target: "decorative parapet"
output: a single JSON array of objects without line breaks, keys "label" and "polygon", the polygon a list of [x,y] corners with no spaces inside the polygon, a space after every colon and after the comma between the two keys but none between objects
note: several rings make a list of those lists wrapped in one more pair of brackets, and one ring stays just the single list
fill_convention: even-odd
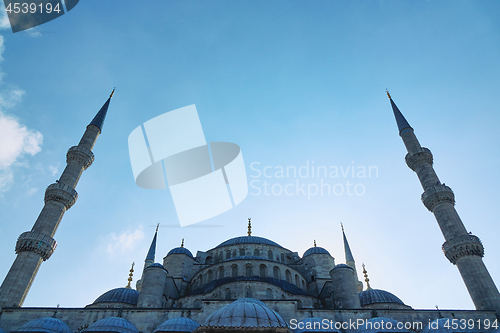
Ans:
[{"label": "decorative parapet", "polygon": [[67,155],[67,163],[77,163],[81,165],[86,169],[92,164],[94,160],[94,156],[93,152],[89,149],[84,147],[78,146],[73,146],[68,150]]},{"label": "decorative parapet", "polygon": [[433,212],[436,205],[443,203],[451,203],[453,206],[455,203],[454,194],[450,187],[440,184],[427,188],[421,197],[422,202],[429,211]]},{"label": "decorative parapet", "polygon": [[68,210],[72,205],[77,201],[78,195],[75,189],[70,186],[60,183],[53,183],[46,188],[44,200],[46,204],[49,201],[55,201],[63,203]]},{"label": "decorative parapet", "polygon": [[428,164],[432,165],[433,163],[433,156],[431,152],[428,148],[422,147],[422,151],[415,153],[411,155],[408,153],[405,157],[406,162],[409,168],[416,172],[417,169],[423,164]]},{"label": "decorative parapet", "polygon": [[20,235],[17,241],[15,250],[16,254],[23,252],[33,252],[39,254],[44,261],[50,258],[56,247],[57,243],[53,238],[45,234],[29,231],[30,232],[25,232]]},{"label": "decorative parapet", "polygon": [[480,240],[476,235],[468,234],[452,238],[452,239],[446,242],[442,246],[443,252],[447,258],[451,263],[456,264],[457,260],[462,257],[474,255],[482,257],[484,256],[484,248]]}]

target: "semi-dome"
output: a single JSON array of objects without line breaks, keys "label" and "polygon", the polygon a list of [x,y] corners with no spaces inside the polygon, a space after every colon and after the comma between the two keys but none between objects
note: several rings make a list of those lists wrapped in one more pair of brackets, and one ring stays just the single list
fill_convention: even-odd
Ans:
[{"label": "semi-dome", "polygon": [[405,305],[398,297],[391,293],[384,290],[376,289],[369,289],[359,293],[360,301],[361,306],[366,305],[378,303],[396,303],[401,305]]},{"label": "semi-dome", "polygon": [[321,247],[315,247],[317,246],[309,248],[304,254],[303,257],[305,257],[312,254],[326,254],[330,255],[330,253],[325,249]]},{"label": "semi-dome", "polygon": [[339,330],[335,329],[335,324],[332,324],[329,319],[326,322],[326,327],[324,321],[323,323],[324,318],[314,317],[310,317],[305,319],[304,319],[297,323],[297,329],[294,330],[295,333],[312,332],[339,332]]},{"label": "semi-dome", "polygon": [[357,332],[362,333],[368,333],[391,332],[396,332],[400,333],[404,332],[408,332],[410,331],[404,328],[404,324],[396,320],[385,317],[376,317],[371,319],[364,321],[363,325],[359,327]]},{"label": "semi-dome", "polygon": [[133,324],[126,320],[122,318],[116,317],[109,317],[98,321],[88,327],[84,332],[103,332],[126,333],[140,333]]},{"label": "semi-dome", "polygon": [[254,236],[239,236],[241,237],[236,237],[223,242],[216,247],[217,248],[224,246],[238,245],[243,244],[254,244],[269,245],[278,247],[282,248],[282,246],[273,241],[270,240],[262,237]]},{"label": "semi-dome", "polygon": [[[424,329],[420,332],[423,333],[448,333],[451,331],[450,326],[452,326],[452,323],[458,323],[460,326],[460,321],[459,321],[455,318],[456,319],[448,318],[441,318],[424,325]],[[458,331],[463,332],[480,332],[477,330],[475,330],[467,325],[464,329],[461,329]],[[498,332],[498,330],[491,332],[493,333]]]},{"label": "semi-dome", "polygon": [[60,320],[55,318],[47,317],[45,318],[41,318],[30,321],[14,332],[34,332],[41,333],[39,332],[50,333],[72,333],[72,331],[67,324]]},{"label": "semi-dome", "polygon": [[261,301],[251,298],[242,298],[218,310],[207,318],[204,324],[206,326],[213,326],[217,327],[221,326],[230,327],[287,327],[286,323],[279,314],[270,309]]},{"label": "semi-dome", "polygon": [[168,252],[167,256],[173,254],[185,254],[192,258],[193,258],[193,256],[191,252],[187,249],[184,247],[178,247],[173,249]]},{"label": "semi-dome", "polygon": [[184,317],[175,317],[177,318],[172,318],[164,322],[160,325],[153,331],[156,333],[179,332],[192,332],[201,325],[199,323],[191,319]]},{"label": "semi-dome", "polygon": [[133,305],[137,305],[139,294],[138,290],[127,288],[117,288],[108,291],[103,294],[96,299],[92,304],[105,303],[125,303]]}]

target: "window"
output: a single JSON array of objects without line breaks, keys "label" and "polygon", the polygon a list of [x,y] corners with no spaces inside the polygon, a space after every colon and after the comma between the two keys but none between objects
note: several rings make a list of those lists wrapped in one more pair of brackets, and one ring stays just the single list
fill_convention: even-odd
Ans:
[{"label": "window", "polygon": [[225,293],[225,298],[226,300],[230,300],[231,298],[231,290],[230,288],[226,288]]},{"label": "window", "polygon": [[237,277],[238,275],[238,267],[237,265],[233,265],[231,268],[231,276],[233,277]]},{"label": "window", "polygon": [[292,283],[292,280],[291,273],[287,268],[286,273],[286,280],[288,283]]},{"label": "window", "polygon": [[259,267],[259,275],[262,279],[263,278],[267,277],[267,269],[266,265],[261,264]]},{"label": "window", "polygon": [[279,280],[280,279],[281,279],[280,273],[280,269],[276,266],[274,266],[273,269],[273,276],[274,278]]},{"label": "window", "polygon": [[243,248],[242,247],[239,251],[239,255],[241,256],[245,256],[245,249]]},{"label": "window", "polygon": [[218,275],[218,279],[223,279],[225,274],[224,275],[225,271],[224,273],[224,268],[222,265],[220,268],[219,266]]},{"label": "window", "polygon": [[254,256],[260,256],[260,252],[259,249],[254,249]]},{"label": "window", "polygon": [[300,282],[299,277],[296,273],[295,275],[295,285],[300,288]]},{"label": "window", "polygon": [[207,273],[207,282],[209,282],[213,280],[213,274],[212,270],[209,270]]},{"label": "window", "polygon": [[270,249],[268,252],[268,259],[273,260],[273,253]]},{"label": "window", "polygon": [[245,268],[245,275],[246,277],[250,277],[254,274],[253,273],[252,265],[247,265]]},{"label": "window", "polygon": [[231,258],[231,252],[232,251],[228,250],[226,252],[226,260]]},{"label": "window", "polygon": [[266,299],[273,299],[273,296],[272,289],[268,288],[267,290],[266,288]]},{"label": "window", "polygon": [[285,262],[285,257],[284,253],[281,253],[280,258],[281,262],[285,263],[283,262]]}]

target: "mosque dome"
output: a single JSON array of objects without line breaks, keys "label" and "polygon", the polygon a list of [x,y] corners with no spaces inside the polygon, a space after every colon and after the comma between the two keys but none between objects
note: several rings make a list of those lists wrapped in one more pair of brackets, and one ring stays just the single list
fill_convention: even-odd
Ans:
[{"label": "mosque dome", "polygon": [[153,333],[181,332],[193,332],[196,328],[200,326],[200,324],[193,320],[185,317],[175,317],[177,318],[172,318],[164,322],[155,329]]},{"label": "mosque dome", "polygon": [[286,323],[279,314],[270,309],[262,302],[252,298],[242,298],[218,310],[207,318],[204,324],[206,326],[246,327],[287,327]]},{"label": "mosque dome", "polygon": [[215,249],[220,247],[227,246],[245,244],[252,244],[269,245],[278,247],[282,248],[282,246],[273,241],[270,240],[262,237],[254,236],[239,236],[241,237],[236,237],[223,242],[218,245]]},{"label": "mosque dome", "polygon": [[92,304],[105,303],[125,303],[133,305],[137,305],[139,294],[138,290],[127,288],[116,288],[106,292],[97,298]]},{"label": "mosque dome", "polygon": [[361,306],[378,303],[396,303],[401,305],[405,305],[398,297],[391,293],[384,290],[376,289],[369,289],[359,293],[360,301]]},{"label": "mosque dome", "polygon": [[193,258],[193,256],[191,252],[187,249],[184,247],[178,247],[173,249],[168,252],[167,256],[173,254],[185,254],[192,258]]},{"label": "mosque dome", "polygon": [[[428,323],[430,324],[425,324],[424,329],[420,332],[423,333],[448,333],[452,330],[450,330],[450,325],[451,327],[453,318],[441,318]],[[476,330],[467,327],[464,329],[460,329],[460,332],[478,332],[480,331]],[[455,318],[454,324],[455,323],[460,322]],[[495,333],[499,331],[500,330],[496,330],[492,332]],[[444,326],[446,325],[447,327]]]},{"label": "mosque dome", "polygon": [[60,320],[55,318],[47,317],[33,320],[29,322],[24,325],[19,329],[13,332],[34,332],[38,333],[42,332],[47,333],[72,333],[72,331],[67,324]]},{"label": "mosque dome", "polygon": [[166,268],[161,264],[159,263],[154,263],[146,267],[146,269],[148,268],[155,267],[156,267],[164,269]]},{"label": "mosque dome", "polygon": [[[396,332],[400,333],[405,332],[410,332],[406,328],[405,330],[404,325],[396,320],[385,317],[375,317],[364,322],[363,326],[356,332],[363,333],[369,333],[392,332]],[[398,328],[398,324],[401,326]]]},{"label": "mosque dome", "polygon": [[325,254],[330,255],[330,253],[325,249],[321,247],[315,247],[317,246],[309,248],[304,254],[303,257],[305,257],[312,254]]},{"label": "mosque dome", "polygon": [[84,332],[103,332],[126,333],[140,333],[133,324],[126,320],[122,318],[114,317],[109,317],[98,321],[88,327]]},{"label": "mosque dome", "polygon": [[298,323],[297,324],[297,329],[293,331],[296,333],[313,332],[338,332],[340,331],[336,329],[330,324],[330,320],[328,320],[328,328],[324,327],[323,322],[324,318],[314,317],[310,317],[305,319],[304,319]]}]

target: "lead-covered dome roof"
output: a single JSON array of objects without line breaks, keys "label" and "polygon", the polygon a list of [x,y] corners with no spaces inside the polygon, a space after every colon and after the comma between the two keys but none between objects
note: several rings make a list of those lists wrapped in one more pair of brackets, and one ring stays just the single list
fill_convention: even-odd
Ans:
[{"label": "lead-covered dome roof", "polygon": [[305,257],[312,254],[326,254],[330,255],[330,253],[325,249],[321,247],[315,247],[317,246],[309,248],[304,254],[303,257]]},{"label": "lead-covered dome roof", "polygon": [[175,317],[177,318],[172,318],[164,322],[155,329],[153,333],[181,332],[193,332],[196,328],[200,326],[200,324],[192,319],[184,317]]},{"label": "lead-covered dome roof", "polygon": [[193,256],[191,252],[187,249],[184,247],[178,247],[173,249],[168,252],[167,256],[173,254],[185,254],[192,258],[193,258]]},{"label": "lead-covered dome roof", "polygon": [[241,237],[236,237],[228,240],[219,244],[216,248],[222,247],[223,246],[227,246],[243,244],[256,244],[269,245],[278,247],[282,248],[282,246],[273,241],[270,240],[262,237],[254,236],[239,236]]},{"label": "lead-covered dome roof", "polygon": [[366,305],[378,303],[395,303],[405,305],[398,297],[391,293],[384,290],[376,289],[369,289],[359,293],[360,301],[361,306]]},{"label": "lead-covered dome roof", "polygon": [[125,303],[133,305],[137,305],[139,294],[138,290],[127,288],[116,288],[106,292],[97,298],[92,304],[105,303],[117,303],[115,302]]},{"label": "lead-covered dome roof", "polygon": [[133,324],[126,320],[122,318],[116,317],[109,317],[98,321],[88,327],[84,332],[103,332],[126,333],[140,333],[137,329]]},{"label": "lead-covered dome roof", "polygon": [[242,298],[216,311],[206,319],[204,326],[213,326],[218,327],[222,326],[227,327],[287,327],[286,323],[279,314],[270,309],[261,301],[251,298]]},{"label": "lead-covered dome roof", "polygon": [[45,318],[41,318],[30,321],[14,332],[34,332],[41,333],[39,332],[50,333],[72,333],[72,331],[67,324],[60,320],[55,318],[47,317]]}]

